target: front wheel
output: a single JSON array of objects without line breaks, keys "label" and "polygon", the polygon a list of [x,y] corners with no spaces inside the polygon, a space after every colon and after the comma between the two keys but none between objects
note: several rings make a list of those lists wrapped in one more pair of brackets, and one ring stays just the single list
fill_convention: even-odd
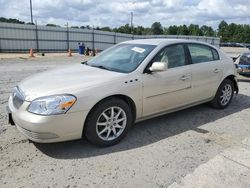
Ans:
[{"label": "front wheel", "polygon": [[118,143],[121,139],[125,137],[127,133],[129,128],[132,124],[132,114],[128,104],[122,100],[118,98],[111,98],[100,103],[96,106],[94,108],[89,114],[85,124],[84,134],[90,142],[96,145],[103,146],[109,146]]},{"label": "front wheel", "polygon": [[223,109],[227,107],[230,103],[233,97],[234,93],[234,85],[232,81],[227,79],[225,79],[221,84],[218,89],[216,94],[214,98],[211,102],[211,105],[216,108],[221,109]]}]

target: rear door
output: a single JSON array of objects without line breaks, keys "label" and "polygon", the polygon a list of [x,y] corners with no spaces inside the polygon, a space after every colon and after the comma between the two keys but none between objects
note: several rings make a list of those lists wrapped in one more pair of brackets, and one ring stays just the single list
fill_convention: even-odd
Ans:
[{"label": "rear door", "polygon": [[193,100],[194,102],[199,101],[200,101],[213,97],[215,94],[221,81],[223,74],[222,68],[222,64],[219,59],[219,55],[216,49],[206,45],[194,43],[190,44],[186,44],[189,51],[192,64],[191,63],[192,77],[192,82]]}]

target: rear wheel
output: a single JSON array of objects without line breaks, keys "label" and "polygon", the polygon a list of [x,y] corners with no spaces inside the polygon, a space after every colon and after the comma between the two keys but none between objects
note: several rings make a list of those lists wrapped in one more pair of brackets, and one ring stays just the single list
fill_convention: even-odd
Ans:
[{"label": "rear wheel", "polygon": [[96,145],[103,146],[108,146],[113,145],[117,143],[123,139],[126,135],[130,126],[132,125],[132,114],[128,104],[122,100],[118,98],[111,98],[100,103],[96,106],[94,108],[90,113],[86,121],[84,132],[85,135],[90,142]]},{"label": "rear wheel", "polygon": [[211,102],[211,105],[216,108],[221,109],[223,109],[227,107],[230,103],[233,97],[234,93],[234,85],[232,81],[227,79],[225,79],[221,84],[218,89],[216,94],[214,98]]}]

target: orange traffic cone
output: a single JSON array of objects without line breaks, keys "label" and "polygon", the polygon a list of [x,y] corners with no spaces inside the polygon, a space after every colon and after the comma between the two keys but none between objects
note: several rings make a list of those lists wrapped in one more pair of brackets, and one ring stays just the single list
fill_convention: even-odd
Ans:
[{"label": "orange traffic cone", "polygon": [[34,57],[33,49],[31,48],[30,47],[29,57]]},{"label": "orange traffic cone", "polygon": [[71,49],[69,49],[68,52],[68,56],[71,57],[72,55]]}]

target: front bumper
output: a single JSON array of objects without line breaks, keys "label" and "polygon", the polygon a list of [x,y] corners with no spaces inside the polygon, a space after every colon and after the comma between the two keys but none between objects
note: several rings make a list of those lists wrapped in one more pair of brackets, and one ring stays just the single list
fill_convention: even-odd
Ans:
[{"label": "front bumper", "polygon": [[13,121],[12,114],[10,110],[9,106],[6,106],[6,110],[8,117],[8,123],[12,125],[15,125],[15,122]]},{"label": "front bumper", "polygon": [[46,116],[33,114],[27,111],[28,105],[29,107],[30,102],[25,101],[19,109],[17,109],[13,106],[12,97],[9,97],[9,105],[7,109],[9,116],[9,122],[15,124],[18,130],[31,140],[36,142],[43,143],[48,143],[64,141],[69,140],[79,139],[82,137],[82,133],[85,119],[87,115],[88,111],[68,112],[66,114]]},{"label": "front bumper", "polygon": [[238,64],[236,65],[237,71],[239,74],[250,73],[250,65],[244,65]]}]

